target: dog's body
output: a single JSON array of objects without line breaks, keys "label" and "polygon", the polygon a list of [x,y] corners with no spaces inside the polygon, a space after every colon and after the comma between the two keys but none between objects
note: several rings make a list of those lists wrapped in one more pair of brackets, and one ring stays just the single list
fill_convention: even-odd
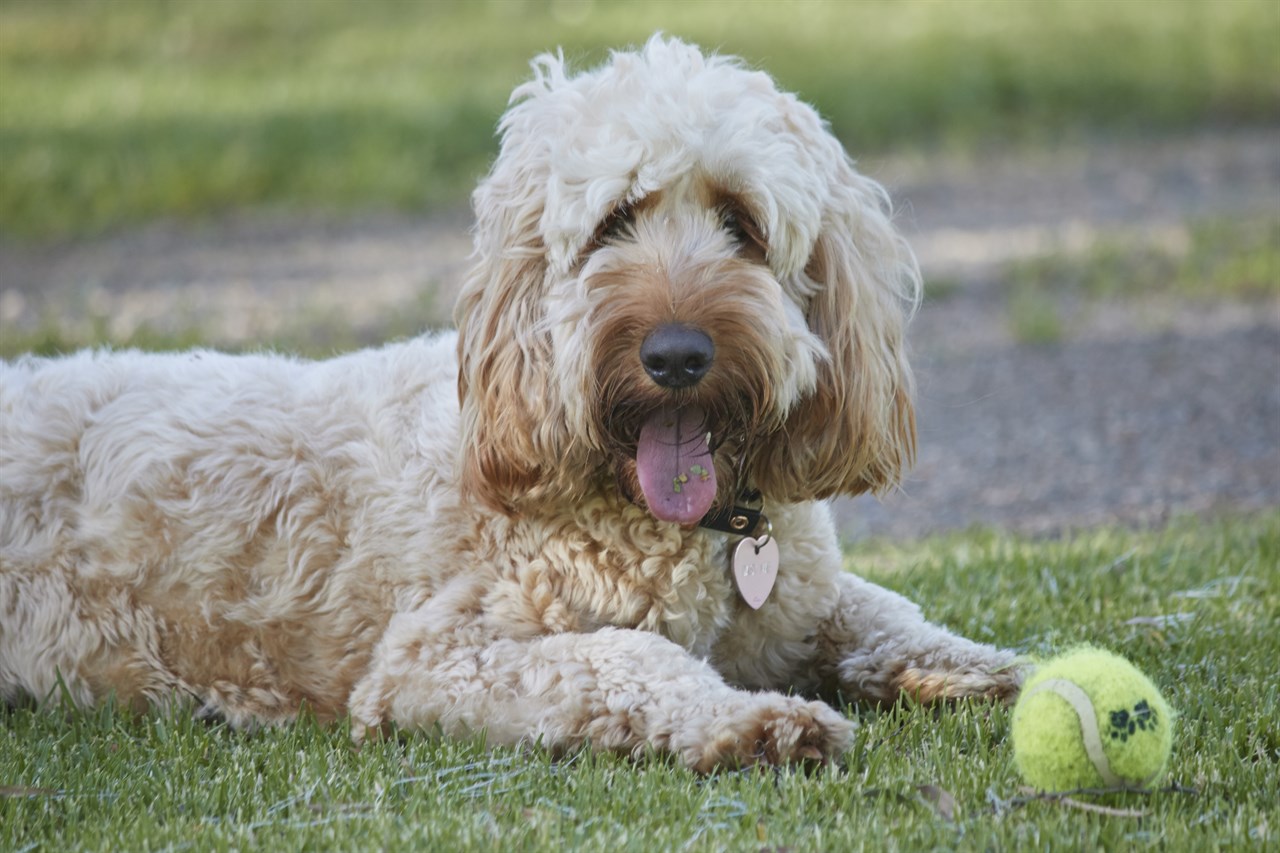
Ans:
[{"label": "dog's body", "polygon": [[[857,174],[811,110],[735,64],[661,38],[593,73],[566,78],[560,60],[544,56],[503,122],[503,151],[477,194],[476,264],[458,304],[459,331],[313,363],[272,356],[97,354],[20,361],[0,371],[0,697],[48,696],[60,682],[83,705],[111,696],[142,706],[185,696],[238,725],[291,719],[304,704],[326,719],[350,713],[357,733],[388,722],[455,733],[484,729],[491,742],[671,751],[692,767],[835,757],[847,743],[852,724],[828,705],[784,693],[871,699],[1013,696],[1022,677],[1008,653],[960,639],[926,622],[906,600],[845,573],[825,497],[891,487],[910,458],[914,433],[901,327],[919,281],[910,254],[890,226],[881,189]],[[757,489],[781,556],[775,589],[757,611],[740,599],[729,566],[740,537],[699,527],[705,515]]]}]

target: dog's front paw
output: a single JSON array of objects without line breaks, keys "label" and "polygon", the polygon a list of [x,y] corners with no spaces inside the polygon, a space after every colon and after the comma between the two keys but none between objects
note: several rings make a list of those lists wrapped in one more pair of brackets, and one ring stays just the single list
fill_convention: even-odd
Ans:
[{"label": "dog's front paw", "polygon": [[716,720],[710,728],[711,737],[698,747],[685,751],[691,767],[700,772],[709,772],[718,768],[736,768],[754,765],[822,764],[838,759],[851,745],[856,723],[822,702],[807,701],[775,694],[752,695],[753,701],[725,718]]},{"label": "dog's front paw", "polygon": [[970,655],[960,659],[888,660],[874,651],[851,655],[841,662],[838,671],[842,689],[851,696],[879,701],[893,702],[900,696],[925,704],[968,698],[977,698],[1010,703],[1016,698],[1026,674],[1026,666],[1010,652],[975,646],[985,652],[980,655]]},{"label": "dog's front paw", "polygon": [[1024,666],[1012,663],[1005,667],[993,669],[978,668],[963,670],[935,670],[918,667],[906,667],[895,677],[895,685],[898,692],[923,703],[971,698],[993,700],[998,702],[1011,703],[1016,699],[1026,674]]}]

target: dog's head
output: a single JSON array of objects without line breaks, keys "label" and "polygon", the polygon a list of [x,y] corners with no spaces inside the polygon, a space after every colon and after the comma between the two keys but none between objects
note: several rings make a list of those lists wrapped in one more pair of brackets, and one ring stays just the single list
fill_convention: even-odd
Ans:
[{"label": "dog's head", "polygon": [[860,175],[814,111],[731,58],[707,57],[679,40],[655,37],[638,53],[618,53],[601,69],[570,77],[560,57],[544,55],[534,61],[535,78],[517,89],[500,126],[503,145],[490,173],[476,191],[475,264],[458,302],[463,491],[507,512],[533,501],[573,498],[605,476],[659,518],[688,525],[750,484],[772,501],[799,501],[887,488],[896,483],[914,453],[912,382],[902,343],[905,317],[918,299],[919,279],[913,255],[890,224],[888,201],[880,185]]}]

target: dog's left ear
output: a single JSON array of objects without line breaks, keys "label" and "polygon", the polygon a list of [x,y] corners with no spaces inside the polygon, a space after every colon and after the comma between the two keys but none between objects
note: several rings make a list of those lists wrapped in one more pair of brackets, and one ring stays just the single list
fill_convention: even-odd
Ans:
[{"label": "dog's left ear", "polygon": [[891,224],[888,196],[878,183],[856,173],[848,162],[842,160],[823,223],[805,271],[816,289],[807,310],[808,326],[824,343],[830,357],[820,364],[816,390],[799,401],[780,432],[757,455],[754,476],[764,494],[787,500],[805,500],[888,490],[897,484],[914,459],[915,435],[912,375],[906,358],[904,335],[906,320],[918,301],[921,279],[913,253]]}]

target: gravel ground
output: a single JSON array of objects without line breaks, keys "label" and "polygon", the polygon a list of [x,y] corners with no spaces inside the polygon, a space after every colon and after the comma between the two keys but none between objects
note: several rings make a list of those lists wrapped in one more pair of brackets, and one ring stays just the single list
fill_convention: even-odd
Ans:
[{"label": "gravel ground", "polygon": [[868,498],[842,502],[839,508],[846,536],[877,535],[907,537],[978,524],[1042,533],[1111,522],[1155,524],[1173,515],[1280,505],[1280,323],[1254,322],[1204,334],[1165,332],[1122,340],[1068,342],[1050,347],[978,346],[959,356],[920,359],[919,459],[903,490],[879,501]]},{"label": "gravel ground", "polygon": [[[1056,251],[1083,252],[1101,235],[1172,245],[1185,242],[1188,222],[1223,216],[1280,216],[1280,129],[1212,132],[1155,141],[1060,146],[1033,154],[1006,152],[986,158],[864,161],[862,168],[890,185],[929,279],[948,282],[945,298],[926,301],[910,333],[919,383],[920,460],[901,493],[839,502],[838,511],[846,537],[911,537],[980,523],[1037,534],[1105,523],[1154,524],[1173,515],[1280,506],[1280,301],[1189,303],[1164,297],[1092,306],[1058,342],[1034,345],[1016,342],[996,272],[1010,260]],[[111,335],[124,337],[143,324],[158,329],[199,328],[206,339],[236,345],[341,322],[357,340],[375,342],[404,314],[443,324],[468,247],[464,212],[423,219],[374,217],[351,223],[254,216],[205,226],[162,225],[75,244],[37,247],[0,243],[0,333],[50,322],[73,329],[103,318]]]}]

